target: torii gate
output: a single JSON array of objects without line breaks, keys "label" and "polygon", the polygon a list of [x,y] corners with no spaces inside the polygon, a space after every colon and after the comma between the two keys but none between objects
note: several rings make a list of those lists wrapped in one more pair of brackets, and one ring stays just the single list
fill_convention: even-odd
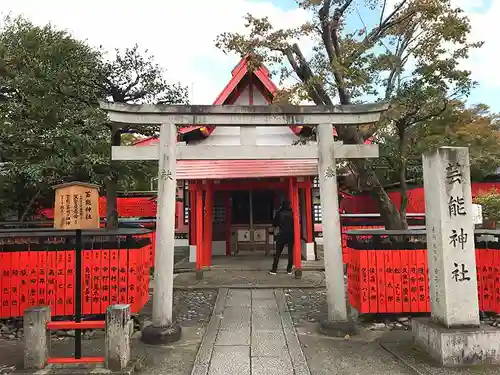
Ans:
[{"label": "torii gate", "polygon": [[[174,341],[180,338],[180,327],[172,320],[173,294],[174,241],[176,180],[176,160],[187,159],[195,160],[276,159],[318,159],[321,203],[323,222],[324,256],[328,312],[328,320],[325,327],[339,333],[348,332],[350,327],[347,311],[343,273],[342,250],[336,172],[336,158],[378,158],[378,145],[344,145],[340,142],[334,142],[332,125],[354,126],[377,122],[388,106],[384,104],[352,105],[346,106],[286,106],[268,105],[260,106],[216,105],[136,105],[102,103],[101,108],[107,111],[110,121],[117,124],[150,125],[160,125],[160,145],[146,147],[116,146],[112,148],[112,160],[159,160],[158,201],[155,264],[155,285],[153,299],[153,324],[143,330],[142,340],[151,344],[159,344]],[[207,125],[240,126],[240,145],[233,146],[177,145],[177,125]],[[281,126],[300,125],[317,126],[317,142],[305,145],[265,146],[256,145],[256,126]]]}]

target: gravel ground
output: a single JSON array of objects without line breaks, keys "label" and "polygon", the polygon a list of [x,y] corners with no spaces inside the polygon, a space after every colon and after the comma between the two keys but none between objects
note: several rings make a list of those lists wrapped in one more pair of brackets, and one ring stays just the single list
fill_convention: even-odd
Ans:
[{"label": "gravel ground", "polygon": [[[326,293],[325,287],[315,289],[284,289],[287,303],[293,321],[296,326],[306,323],[319,323],[327,318]],[[384,316],[365,316],[364,319],[358,319],[358,322],[367,329],[372,330],[406,330],[411,329],[411,317],[403,315],[386,315]],[[481,314],[481,319],[483,323],[496,327],[500,327],[500,314]]]},{"label": "gravel ground", "polygon": [[217,295],[217,289],[204,289],[202,290],[174,290],[174,310],[175,308],[177,318],[181,326],[194,326],[200,324],[207,324],[210,319],[215,303]]},{"label": "gravel ground", "polygon": [[284,292],[290,313],[295,325],[298,325],[302,323],[316,323],[322,321],[327,317],[326,296],[325,288],[320,288],[316,289],[285,289]]},{"label": "gravel ground", "polygon": [[[318,323],[327,319],[326,292],[325,288],[319,288],[317,289],[286,289],[285,294],[289,310],[295,325],[298,326],[305,323]],[[366,328],[372,330],[381,330],[408,329],[411,324],[410,318],[403,316],[385,316],[376,318],[372,320],[360,320],[359,323]]]},{"label": "gravel ground", "polygon": [[[217,295],[217,289],[205,289],[201,290],[174,290],[174,307],[175,315],[182,326],[187,327],[192,327],[206,324],[210,319]],[[20,340],[23,336],[23,325],[22,318],[14,319],[0,319],[0,339],[9,340]],[[141,320],[151,320],[152,304],[152,296],[139,316]],[[53,331],[52,334],[60,338],[70,338],[75,336],[74,329],[67,331]],[[83,339],[94,339],[95,330],[84,330]],[[139,325],[135,325],[135,330],[139,330]]]},{"label": "gravel ground", "polygon": [[[192,290],[174,290],[174,315],[181,326],[190,327],[207,324],[211,316],[217,295],[217,289],[194,289]],[[145,321],[151,321],[152,309],[152,296],[140,314],[140,320]]]}]

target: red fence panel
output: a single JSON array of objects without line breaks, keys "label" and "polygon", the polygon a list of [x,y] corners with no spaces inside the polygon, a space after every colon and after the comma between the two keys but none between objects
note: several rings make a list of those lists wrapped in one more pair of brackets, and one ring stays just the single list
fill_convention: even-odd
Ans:
[{"label": "red fence panel", "polygon": [[[347,265],[348,273],[348,303],[362,313],[430,313],[429,274],[426,249],[405,249],[399,250],[375,249],[357,249],[350,243],[348,248],[350,252]],[[476,252],[479,306],[481,311],[500,313],[500,249],[478,248]]]},{"label": "red fence panel", "polygon": [[[22,244],[0,237],[0,295],[1,299],[0,318],[18,317],[23,315],[25,309],[32,306],[49,305],[53,316],[65,316],[74,314],[75,306],[74,296],[75,290],[75,250],[67,250],[64,238],[31,238],[32,243]],[[151,246],[150,233],[128,244],[122,243],[118,249],[103,241],[86,241],[82,256],[82,314],[104,314],[108,305],[119,303],[130,303],[132,313],[138,313],[149,299],[149,267]]]}]

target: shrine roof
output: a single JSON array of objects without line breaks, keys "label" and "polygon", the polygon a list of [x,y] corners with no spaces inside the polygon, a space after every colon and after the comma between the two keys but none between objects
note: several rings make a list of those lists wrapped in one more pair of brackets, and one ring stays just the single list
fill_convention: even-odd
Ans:
[{"label": "shrine roof", "polygon": [[[230,80],[213,102],[213,105],[227,105],[234,104],[243,90],[250,84],[257,83],[256,87],[271,105],[271,103],[278,89],[270,77],[270,72],[264,65],[260,65],[258,69],[250,71],[248,67],[248,63],[249,55],[241,59],[231,72],[232,76]],[[217,127],[213,125],[188,125],[179,129],[179,141],[185,141],[188,134],[193,134],[200,138],[205,138],[210,136]],[[158,136],[153,136],[134,143],[135,146],[149,146],[158,144],[159,140]],[[304,130],[309,129],[307,126],[293,125],[289,127],[295,135],[300,135]],[[338,136],[336,130],[332,124],[334,136]],[[364,144],[371,144],[373,139],[368,139]],[[357,106],[344,106],[347,107],[354,107],[349,109],[351,110]]]},{"label": "shrine roof", "polygon": [[[230,80],[216,98],[212,105],[220,105],[233,104],[239,95],[235,95],[238,91],[242,91],[250,84],[254,82],[260,83],[261,92],[264,97],[271,103],[278,88],[271,79],[269,70],[263,65],[251,72],[248,67],[248,55],[240,60],[231,73],[232,75]],[[215,130],[215,126],[207,125],[194,125],[192,126],[185,126],[179,129],[180,138],[182,139],[184,135],[190,133],[198,131],[202,137],[208,137]],[[149,146],[159,143],[158,137],[155,136],[133,143],[137,146]],[[303,126],[290,126],[291,130],[297,135],[302,131]],[[244,83],[245,77],[251,78]],[[239,88],[237,87],[242,84],[245,86]]]}]

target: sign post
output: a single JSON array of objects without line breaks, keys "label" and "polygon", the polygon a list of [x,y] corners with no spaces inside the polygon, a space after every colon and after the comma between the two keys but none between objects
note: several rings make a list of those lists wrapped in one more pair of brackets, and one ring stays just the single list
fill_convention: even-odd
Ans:
[{"label": "sign post", "polygon": [[99,229],[100,225],[99,208],[99,186],[80,182],[72,182],[53,186],[55,191],[54,214],[54,228],[67,230],[84,229]]},{"label": "sign post", "polygon": [[[74,318],[76,323],[81,322],[82,299],[82,258],[83,246],[82,229],[100,229],[98,185],[77,182],[73,182],[54,186],[55,191],[54,214],[54,229],[71,230],[76,230],[75,247],[75,305]],[[80,359],[82,355],[81,338],[81,329],[75,329],[75,358]]]}]

